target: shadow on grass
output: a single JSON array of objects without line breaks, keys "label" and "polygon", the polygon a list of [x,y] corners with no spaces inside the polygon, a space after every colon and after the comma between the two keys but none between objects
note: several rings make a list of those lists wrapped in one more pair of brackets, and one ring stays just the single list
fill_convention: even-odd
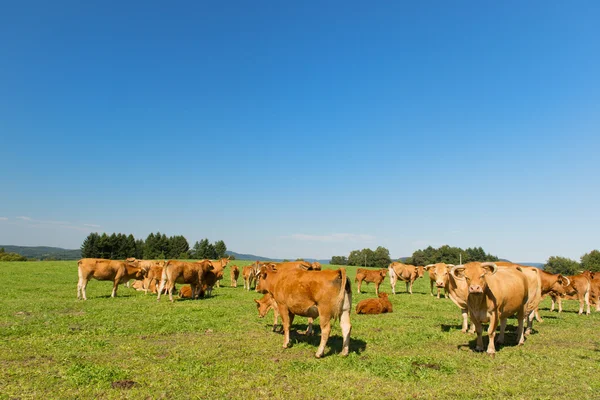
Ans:
[{"label": "shadow on grass", "polygon": [[[501,350],[505,347],[514,347],[518,346],[517,341],[517,332],[516,334],[517,327],[513,325],[507,325],[506,328],[504,338],[504,343],[500,345],[497,341],[499,336],[499,330],[496,331],[496,343],[495,348],[497,352]],[[468,348],[474,352],[477,345],[477,338],[476,334],[473,334],[475,337],[466,344],[458,345],[456,349],[460,350]],[[486,327],[484,325],[483,334],[483,343],[484,353],[486,351],[489,344],[489,337],[487,333]],[[527,341],[527,337],[532,335],[538,332],[534,329],[530,335],[526,336],[525,341]]]},{"label": "shadow on grass", "polygon": [[[315,350],[319,346],[321,338],[321,327],[317,324],[313,325],[313,335],[306,335],[305,333],[308,327],[308,324],[294,324],[290,333],[290,336],[292,347],[294,342],[299,343],[306,343],[315,346]],[[343,345],[343,337],[340,335],[330,335],[327,342],[326,348],[330,349],[323,355],[328,356],[341,353]],[[349,352],[352,353],[361,354],[366,348],[366,342],[360,339],[353,338],[351,333],[350,338]],[[280,328],[275,332],[283,335],[283,328]],[[272,327],[272,323],[268,326]]]}]

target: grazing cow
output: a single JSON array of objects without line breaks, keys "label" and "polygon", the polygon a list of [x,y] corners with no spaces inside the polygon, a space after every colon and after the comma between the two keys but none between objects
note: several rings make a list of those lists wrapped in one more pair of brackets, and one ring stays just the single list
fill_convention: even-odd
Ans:
[{"label": "grazing cow", "polygon": [[391,285],[393,294],[396,294],[395,288],[397,280],[405,281],[406,285],[406,290],[412,295],[412,287],[415,280],[422,277],[425,269],[421,266],[417,267],[413,265],[408,265],[398,262],[393,262],[388,266],[390,281]]},{"label": "grazing cow", "polygon": [[231,267],[230,271],[231,287],[237,287],[237,282],[239,275],[240,272],[238,266],[235,266],[235,265]]},{"label": "grazing cow", "polygon": [[363,280],[368,283],[373,282],[376,286],[376,295],[379,295],[379,288],[381,284],[384,280],[387,274],[387,269],[372,270],[361,268],[357,268],[355,282],[358,282],[357,287],[358,294],[362,293],[361,292],[361,285]]},{"label": "grazing cow", "polygon": [[265,266],[260,269],[259,291],[271,294],[276,301],[284,330],[284,349],[290,345],[290,328],[295,315],[315,318],[320,317],[321,335],[321,342],[315,355],[318,359],[323,355],[326,344],[330,334],[331,327],[330,323],[331,319],[339,319],[343,338],[342,355],[347,356],[349,349],[351,325],[350,319],[351,299],[351,285],[345,269],[316,271],[307,271],[300,268],[289,268],[278,271],[278,266]]},{"label": "grazing cow", "polygon": [[490,262],[481,263],[474,262],[453,267],[451,271],[455,278],[467,280],[469,294],[467,300],[470,316],[475,325],[477,333],[477,340],[476,351],[483,351],[482,324],[489,322],[488,332],[489,342],[487,350],[488,354],[495,354],[495,339],[498,322],[500,322],[500,334],[498,338],[498,343],[503,343],[506,323],[508,317],[517,314],[518,325],[517,336],[517,342],[520,346],[524,342],[523,327],[528,297],[528,283],[525,274],[518,268],[501,268]]},{"label": "grazing cow", "polygon": [[164,267],[157,298],[159,302],[162,291],[166,288],[169,293],[169,299],[173,303],[173,294],[175,283],[186,283],[190,284],[192,292],[192,298],[197,298],[204,295],[203,289],[206,285],[206,276],[207,272],[212,271],[213,267],[210,262],[205,260],[196,262],[186,262],[174,260],[169,260]]},{"label": "grazing cow", "polygon": [[562,312],[562,304],[561,297],[570,300],[579,300],[580,306],[578,314],[582,316],[583,312],[584,304],[586,305],[586,315],[590,315],[590,306],[589,299],[591,284],[594,274],[589,271],[584,271],[577,275],[567,276],[569,283],[564,289],[564,294],[562,295],[551,292],[550,295],[553,301],[551,311],[554,311],[554,302],[558,302],[559,313]]},{"label": "grazing cow", "polygon": [[277,304],[274,299],[270,293],[266,293],[261,299],[254,299],[257,307],[260,318],[264,318],[269,310],[273,309],[274,314],[273,333],[277,330],[279,314],[278,308]]},{"label": "grazing cow", "polygon": [[430,264],[424,267],[425,270],[428,271],[430,280],[430,290],[431,296],[435,296],[433,292],[434,283],[437,289],[437,297],[439,300],[441,290],[444,290],[444,295],[447,299],[448,295],[448,278],[450,270],[448,264],[442,263],[437,263],[435,264]]},{"label": "grazing cow", "polygon": [[[469,292],[468,289],[468,285],[465,279],[456,279],[451,272],[448,276],[448,281],[447,285],[449,298],[461,310],[462,320],[462,327],[461,332],[466,334],[469,327],[468,320],[468,308],[467,301]],[[475,325],[472,321],[469,333],[475,333]],[[454,268],[453,264],[447,264],[447,268]]]},{"label": "grazing cow", "polygon": [[356,311],[357,314],[374,314],[389,313],[393,312],[393,308],[391,302],[389,301],[387,293],[379,293],[377,298],[366,299],[361,301],[357,304]]},{"label": "grazing cow", "polygon": [[78,261],[78,274],[79,278],[77,288],[77,298],[87,300],[86,293],[86,289],[88,282],[92,278],[98,280],[108,280],[113,281],[113,288],[111,298],[116,296],[119,283],[123,283],[127,282],[131,279],[143,279],[146,274],[146,270],[133,265],[129,262],[125,261],[90,258],[83,258]]},{"label": "grazing cow", "polygon": [[541,277],[539,273],[539,269],[535,267],[525,266],[508,262],[498,261],[494,263],[499,267],[517,268],[526,276],[528,285],[528,299],[525,307],[525,311],[527,327],[524,333],[526,336],[530,334],[532,330],[533,320],[536,315],[539,314],[538,309],[539,304],[541,301]]}]

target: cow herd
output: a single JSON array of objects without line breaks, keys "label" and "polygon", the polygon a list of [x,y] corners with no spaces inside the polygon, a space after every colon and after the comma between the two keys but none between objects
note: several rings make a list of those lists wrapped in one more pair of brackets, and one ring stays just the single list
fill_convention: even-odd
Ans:
[{"label": "cow herd", "polygon": [[[591,303],[600,311],[600,275],[588,271],[572,276],[552,274],[536,268],[505,262],[473,262],[462,265],[438,263],[425,266],[415,266],[393,261],[387,269],[357,268],[356,273],[357,290],[360,295],[362,282],[375,284],[377,297],[360,301],[356,308],[356,314],[379,314],[393,311],[387,294],[378,292],[381,283],[389,276],[393,294],[396,294],[396,284],[399,279],[406,283],[406,291],[411,294],[414,281],[429,273],[431,295],[440,297],[442,293],[462,311],[462,332],[467,332],[469,317],[471,321],[470,333],[477,332],[476,351],[483,351],[483,324],[488,324],[488,353],[494,355],[496,343],[503,343],[507,318],[514,316],[518,319],[517,344],[523,344],[525,338],[531,331],[534,318],[541,322],[537,308],[543,296],[552,297],[552,311],[556,301],[560,313],[563,299],[574,299],[580,302],[579,314],[583,313],[584,304],[589,315]],[[307,334],[312,334],[313,320],[318,317],[321,330],[321,340],[315,356],[319,358],[323,355],[330,332],[332,319],[339,321],[343,340],[341,355],[348,355],[351,329],[350,314],[352,299],[351,283],[344,268],[333,270],[321,270],[321,264],[301,261],[277,263],[257,261],[241,269],[245,289],[264,293],[263,298],[254,300],[260,317],[264,317],[271,308],[274,313],[274,331],[281,317],[284,339],[283,348],[290,345],[290,328],[296,315],[309,318]],[[134,280],[133,287],[139,290],[150,291],[157,294],[157,301],[167,292],[172,302],[176,283],[189,285],[181,288],[178,296],[196,299],[210,294],[223,278],[229,258],[191,262],[175,260],[163,261],[138,260],[130,258],[123,261],[87,258],[78,261],[79,280],[77,287],[77,298],[86,300],[86,285],[90,279],[113,281],[112,297],[116,296],[118,285]],[[238,266],[230,266],[231,287],[236,287],[240,272]],[[497,326],[501,329],[496,337]]]}]

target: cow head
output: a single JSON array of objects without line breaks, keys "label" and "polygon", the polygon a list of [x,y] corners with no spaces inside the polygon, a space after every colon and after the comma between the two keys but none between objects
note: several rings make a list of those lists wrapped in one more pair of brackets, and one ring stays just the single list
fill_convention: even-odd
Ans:
[{"label": "cow head", "polygon": [[455,267],[451,264],[437,263],[439,264],[433,264],[427,266],[430,273],[430,277],[432,277],[435,281],[436,287],[441,288],[445,287],[448,283],[448,279],[451,267]]},{"label": "cow head", "polygon": [[386,269],[380,269],[379,273],[382,278],[385,278],[387,276],[388,272],[388,270]]},{"label": "cow head", "polygon": [[483,294],[487,288],[486,276],[495,274],[497,272],[498,268],[496,264],[491,262],[480,263],[475,262],[464,265],[454,266],[451,271],[454,277],[466,280],[468,287],[469,295],[473,294],[474,295]]},{"label": "cow head", "polygon": [[316,261],[311,264],[311,268],[312,270],[316,270],[320,271],[322,268],[320,263]]},{"label": "cow head", "polygon": [[272,265],[262,266],[258,272],[257,277],[256,290],[261,293],[267,293],[267,286],[269,283],[268,279],[270,275],[277,272],[276,266]]},{"label": "cow head", "polygon": [[144,280],[148,273],[148,269],[142,268],[138,268],[140,269],[136,272],[135,279],[138,280]]},{"label": "cow head", "polygon": [[388,294],[386,293],[379,293],[378,297],[381,299],[388,299]]},{"label": "cow head", "polygon": [[416,268],[417,274],[417,278],[422,278],[424,276],[424,272],[425,270],[423,266],[417,266]]},{"label": "cow head", "polygon": [[272,298],[270,294],[266,294],[260,299],[254,299],[254,300],[256,304],[259,315],[260,318],[264,318],[269,310],[272,308]]}]

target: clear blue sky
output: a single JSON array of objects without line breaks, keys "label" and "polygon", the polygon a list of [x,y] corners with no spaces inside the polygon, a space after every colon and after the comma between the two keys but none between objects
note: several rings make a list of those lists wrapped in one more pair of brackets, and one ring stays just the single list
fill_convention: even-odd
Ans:
[{"label": "clear blue sky", "polygon": [[1,144],[0,244],[78,246],[90,231],[122,232],[144,237],[151,231],[185,235],[191,243],[199,239],[224,240],[230,250],[274,257],[327,257],[346,254],[353,249],[383,245],[397,258],[427,245],[482,246],[489,252],[516,261],[544,261],[553,254],[577,258],[599,246],[600,208],[600,1],[456,2],[198,2],[27,1],[4,3],[0,17],[0,131]]}]

